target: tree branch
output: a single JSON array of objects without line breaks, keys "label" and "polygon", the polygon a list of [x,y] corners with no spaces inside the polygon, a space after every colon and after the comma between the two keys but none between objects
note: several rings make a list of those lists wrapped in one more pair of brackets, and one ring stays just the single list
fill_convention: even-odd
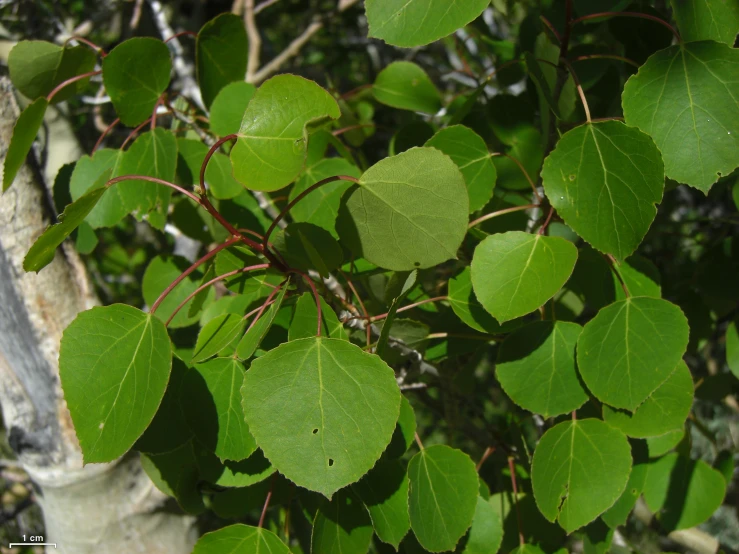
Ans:
[{"label": "tree branch", "polygon": [[246,27],[249,49],[249,53],[245,80],[248,82],[254,82],[254,77],[260,64],[261,37],[255,21],[255,15],[254,0],[244,0],[244,22]]}]

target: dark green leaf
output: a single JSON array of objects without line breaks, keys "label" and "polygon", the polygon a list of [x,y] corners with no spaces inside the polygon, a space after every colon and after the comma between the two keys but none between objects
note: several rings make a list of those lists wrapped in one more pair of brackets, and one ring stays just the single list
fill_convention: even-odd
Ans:
[{"label": "dark green leaf", "polygon": [[467,541],[462,554],[496,554],[500,548],[503,536],[503,527],[501,515],[489,502],[480,496],[478,496],[477,503],[473,520]]},{"label": "dark green leaf", "polygon": [[713,40],[725,43],[733,48],[739,28],[739,5],[735,1],[727,0],[671,0],[673,11],[673,16],[677,22],[682,39],[687,42],[706,40]]},{"label": "dark green leaf", "polygon": [[[144,274],[141,287],[144,299],[148,305],[152,306],[162,292],[190,266],[188,261],[180,257],[169,257],[157,256],[149,264]],[[199,285],[197,280],[202,275],[197,271],[187,277],[170,292],[156,310],[155,315],[160,319],[165,322],[169,319],[173,312]],[[187,314],[193,300],[189,300],[167,326],[171,328],[185,327],[196,322],[198,318]],[[209,293],[213,297],[213,292]]]},{"label": "dark green leaf", "polygon": [[311,553],[318,554],[368,553],[373,533],[372,523],[366,509],[350,489],[343,489],[329,501],[322,499],[315,517],[311,539]]},{"label": "dark green leaf", "polygon": [[285,229],[277,231],[273,235],[272,241],[275,247],[284,257],[290,266],[304,271],[315,269],[322,277],[328,277],[330,272],[340,266],[343,260],[343,252],[339,244],[328,231],[310,223],[291,223]]},{"label": "dark green leaf", "polygon": [[[96,151],[92,156],[82,156],[78,161],[73,172],[70,183],[70,191],[72,199],[76,200],[89,191],[102,187],[112,176],[116,172],[124,153],[123,151],[104,148]],[[98,203],[85,219],[94,228],[109,227],[114,225],[126,216],[127,212],[122,202],[116,184],[108,189]]]},{"label": "dark green leaf", "polygon": [[269,331],[280,308],[283,300],[287,291],[287,285],[284,285],[278,293],[274,297],[275,302],[264,311],[258,320],[252,321],[245,334],[239,342],[236,348],[236,355],[240,358],[245,360],[251,358]]},{"label": "dark green leaf", "polygon": [[[311,293],[307,292],[301,295],[296,302],[293,317],[288,332],[288,340],[291,341],[303,338],[315,337],[317,326],[317,310],[315,300]],[[322,327],[321,332],[322,336],[346,340],[347,336],[345,331],[335,312],[323,298],[320,298],[321,309],[322,313]]]},{"label": "dark green leaf", "polygon": [[4,162],[3,177],[3,193],[11,186],[18,172],[25,162],[27,156],[31,149],[37,134],[43,122],[44,116],[48,103],[45,98],[39,98],[29,105],[21,114],[13,129],[13,133]]},{"label": "dark green leaf", "polygon": [[249,46],[243,19],[233,13],[224,13],[205,23],[199,32],[196,41],[196,65],[197,77],[205,107],[210,107],[219,92],[227,85],[235,81],[243,81],[245,77]]},{"label": "dark green leaf", "polygon": [[246,323],[242,315],[237,314],[227,313],[215,317],[206,323],[198,335],[191,363],[197,363],[206,360],[222,351],[234,342],[244,329]]}]

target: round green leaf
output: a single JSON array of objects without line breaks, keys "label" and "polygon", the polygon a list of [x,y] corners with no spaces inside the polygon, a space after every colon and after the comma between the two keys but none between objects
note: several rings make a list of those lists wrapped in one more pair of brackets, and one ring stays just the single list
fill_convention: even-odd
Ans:
[{"label": "round green leaf", "polygon": [[240,126],[248,105],[256,91],[256,87],[252,84],[242,81],[238,81],[227,84],[220,90],[210,106],[210,129],[220,137],[238,133]]},{"label": "round green leaf", "polygon": [[115,47],[102,61],[103,82],[121,122],[126,126],[135,127],[151,116],[156,102],[169,85],[172,66],[169,50],[161,40],[145,37],[135,37],[127,40]]},{"label": "round green leaf", "polygon": [[632,414],[622,410],[616,410],[604,404],[603,409],[603,418],[610,425],[621,430],[628,436],[636,438],[656,437],[673,430],[682,429],[691,408],[693,400],[693,382],[690,371],[684,361],[680,361],[674,371],[667,380],[654,391]]},{"label": "round green leaf", "polygon": [[401,271],[431,267],[455,257],[467,230],[469,203],[463,176],[450,158],[433,148],[413,148],[399,155],[384,159],[368,169],[361,177],[359,185],[348,190],[344,197],[347,214],[340,213],[339,229],[342,239],[347,241],[354,253],[383,268]]},{"label": "round green leaf", "polygon": [[408,47],[421,46],[447,36],[477,18],[489,4],[489,0],[467,0],[463,2],[450,2],[446,0],[366,0],[365,6],[369,28],[369,36],[381,39],[395,46]]},{"label": "round green leaf", "polygon": [[458,125],[442,129],[426,142],[426,146],[437,148],[452,159],[462,172],[466,183],[470,200],[470,213],[477,211],[483,207],[491,200],[497,177],[497,173],[492,161],[492,157],[483,139],[476,133],[467,127]]},{"label": "round green leaf", "polygon": [[215,531],[204,534],[198,541],[195,546],[192,554],[227,554],[256,553],[264,552],[266,554],[290,554],[289,548],[272,532],[263,528],[253,527],[242,524],[234,524]]},{"label": "round green leaf", "polygon": [[[330,232],[334,238],[338,238],[335,228],[335,224],[343,194],[351,185],[348,181],[338,180],[323,185],[306,196],[292,207],[290,214],[295,221],[311,223]],[[304,172],[291,189],[289,197],[290,201],[294,200],[298,195],[319,181],[332,176],[343,175],[359,178],[361,174],[360,170],[354,165],[342,158],[328,158],[320,161],[308,168]]]},{"label": "round green leaf", "polygon": [[359,496],[369,513],[375,532],[380,540],[391,545],[397,550],[401,542],[410,529],[410,523],[408,509],[408,495],[409,481],[404,467],[398,460],[380,461],[367,475],[365,475],[359,482],[352,486],[352,490]]},{"label": "round green leaf", "polygon": [[572,273],[577,257],[577,248],[565,239],[515,231],[505,233],[489,236],[476,247],[471,265],[471,278],[475,294],[483,307],[501,323],[528,314],[543,305],[564,285]]},{"label": "round green leaf", "polygon": [[390,64],[379,73],[372,88],[373,94],[378,102],[396,108],[434,114],[441,108],[441,99],[438,91],[424,70],[415,63],[404,61],[398,61]]},{"label": "round green leaf", "polygon": [[189,425],[198,439],[222,460],[244,460],[256,450],[256,444],[244,417],[239,390],[243,381],[244,367],[239,361],[233,358],[217,358],[196,365],[186,373],[180,393],[181,402],[191,406],[198,406],[198,410],[186,410]]},{"label": "round green leaf", "polygon": [[638,458],[634,455],[634,464],[626,487],[621,496],[612,507],[602,514],[601,518],[609,527],[614,528],[625,524],[637,501],[642,494],[647,475],[649,465],[645,461],[639,463]]},{"label": "round green leaf", "polygon": [[646,234],[656,214],[655,205],[661,201],[664,184],[664,171],[660,152],[649,136],[618,121],[608,121],[579,126],[563,135],[554,150],[545,160],[541,175],[547,196],[557,212],[572,229],[597,249],[623,259],[632,254]]},{"label": "round green leaf", "polygon": [[544,434],[535,450],[532,465],[532,485],[536,502],[542,514],[550,521],[558,520],[561,527],[569,533],[589,523],[613,505],[625,489],[632,465],[631,450],[626,437],[619,431],[596,419],[566,421],[551,428]]},{"label": "round green leaf", "polygon": [[223,13],[206,23],[199,31],[196,41],[196,73],[205,107],[210,107],[220,90],[230,83],[244,80],[246,71],[249,46],[243,19],[233,13]]},{"label": "round green leaf", "polygon": [[376,462],[390,441],[400,409],[400,393],[392,370],[376,356],[365,353],[358,347],[344,340],[320,338],[306,338],[283,344],[255,360],[246,374],[242,390],[244,411],[252,433],[268,459],[286,477],[301,486],[329,497],[339,489],[360,479]]},{"label": "round green leaf", "polygon": [[673,15],[678,25],[682,39],[686,42],[706,40],[713,40],[725,43],[729,46],[733,46],[739,31],[739,5],[736,1],[716,0],[671,0]]},{"label": "round green leaf", "polygon": [[330,502],[324,499],[320,504],[314,520],[311,541],[311,552],[317,554],[367,553],[369,549],[373,533],[372,523],[367,511],[357,497],[348,489],[344,489],[334,496]]},{"label": "round green leaf", "polygon": [[584,328],[577,345],[577,360],[580,373],[588,389],[600,400],[608,405],[633,411],[671,375],[687,348],[689,331],[688,323],[680,308],[664,300],[647,297],[635,297],[616,302],[601,310]]},{"label": "round green leaf", "polygon": [[231,152],[234,177],[246,187],[253,190],[272,191],[285,187],[297,177],[305,163],[308,139],[308,127],[330,119],[339,119],[340,111],[335,99],[325,90],[312,81],[293,75],[279,75],[268,80],[259,88],[249,103],[243,117],[238,138]]},{"label": "round green leaf", "polygon": [[458,275],[448,281],[448,300],[452,309],[459,319],[473,329],[485,333],[489,333],[493,334],[501,332],[501,325],[484,309],[475,296],[472,285],[471,276],[471,271],[469,267],[465,267]]},{"label": "round green leaf", "polygon": [[410,484],[408,500],[411,527],[421,546],[432,552],[440,552],[454,549],[458,541],[466,532],[472,523],[477,503],[479,483],[475,465],[465,453],[445,445],[435,445],[422,450],[411,459],[408,468]]},{"label": "round green leaf", "polygon": [[14,127],[12,136],[4,162],[3,171],[3,193],[11,186],[18,172],[25,162],[26,158],[32,147],[33,143],[42,124],[48,103],[45,98],[39,98],[27,106],[20,115]]},{"label": "round green leaf", "polygon": [[[96,54],[86,46],[67,47],[63,48],[57,45],[43,41],[20,41],[13,47],[8,56],[8,68],[13,85],[27,98],[34,100],[47,96],[56,86],[73,77],[92,71],[96,61]],[[76,93],[88,80],[83,80],[62,89],[54,95],[53,101],[57,102],[68,99]]]},{"label": "round green leaf", "polygon": [[[293,317],[288,330],[288,341],[298,340],[297,339],[314,337],[317,329],[317,310],[314,296],[310,292],[306,292],[299,297],[295,305]],[[333,309],[321,296],[320,301],[322,316],[322,327],[321,331],[322,335],[332,338],[343,339],[347,339],[346,332]]]},{"label": "round green leaf", "polygon": [[739,164],[739,103],[733,93],[734,84],[739,80],[739,51],[721,43],[705,41],[677,45],[660,51],[651,56],[627,82],[622,95],[622,104],[626,124],[639,128],[653,138],[664,158],[665,172],[668,177],[707,192],[720,176],[729,175]]},{"label": "round green leaf", "polygon": [[225,154],[215,153],[211,158],[206,169],[205,178],[206,184],[209,188],[213,196],[218,199],[230,199],[236,197],[244,191],[243,186],[233,178],[231,160]]},{"label": "round green leaf", "polygon": [[[162,292],[189,267],[190,263],[186,259],[176,256],[169,257],[157,256],[149,264],[144,274],[142,282],[142,294],[146,303],[151,307]],[[190,295],[199,286],[200,272],[196,271],[179,283],[157,308],[155,315],[163,321],[167,321],[176,307]],[[195,323],[199,318],[189,316],[188,311],[192,303],[191,299],[177,314],[168,326],[174,328],[184,327]]]},{"label": "round green leaf", "polygon": [[496,368],[496,375],[506,394],[517,404],[525,409],[540,414],[546,418],[570,412],[582,406],[588,400],[588,395],[580,383],[575,364],[575,346],[583,328],[574,323],[542,321],[527,325],[510,334],[500,346]]},{"label": "round green leaf", "polygon": [[[103,187],[117,170],[118,165],[122,159],[124,151],[104,148],[96,150],[92,156],[82,156],[75,165],[70,182],[70,192],[72,199],[76,200],[91,190]],[[98,203],[88,215],[85,220],[95,229],[102,227],[113,226],[127,215],[127,211],[121,201],[116,184],[107,190]]]},{"label": "round green leaf", "polygon": [[722,474],[701,460],[694,461],[673,452],[649,464],[646,482],[644,488],[644,499],[651,510],[656,513],[661,525],[668,531],[691,528],[705,522],[721,504],[726,493],[726,482]]},{"label": "round green leaf", "polygon": [[503,524],[501,515],[492,505],[489,501],[484,499],[482,496],[478,496],[475,512],[473,520],[465,547],[461,554],[497,554],[500,548],[503,537]]},{"label": "round green leaf", "polygon": [[171,347],[165,326],[161,321],[130,306],[115,304],[107,307],[96,307],[80,313],[65,330],[61,342],[59,362],[60,376],[65,397],[79,441],[85,463],[109,462],[125,453],[150,424],[164,395],[172,366]]}]

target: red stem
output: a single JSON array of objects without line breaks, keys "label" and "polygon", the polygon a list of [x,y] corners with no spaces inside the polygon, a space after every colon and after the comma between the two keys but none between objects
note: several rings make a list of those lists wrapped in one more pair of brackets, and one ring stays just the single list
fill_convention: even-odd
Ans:
[{"label": "red stem", "polygon": [[[148,124],[150,123],[152,118],[149,118],[132,130],[124,141],[120,148],[120,149],[124,149],[129,142],[134,138],[134,136]],[[163,115],[166,115],[169,111],[167,112],[163,112],[159,114],[156,114],[156,118]]]},{"label": "red stem", "polygon": [[124,175],[111,179],[104,185],[106,188],[123,181],[132,180],[139,180],[146,181],[166,186],[184,194],[199,203],[199,198],[189,191],[175,184],[165,180],[153,177],[142,175]]},{"label": "red stem", "polygon": [[311,289],[313,294],[316,306],[317,312],[317,330],[316,337],[321,337],[322,319],[322,309],[320,301],[320,297],[314,283],[310,277],[304,273],[290,268],[289,273],[294,273],[301,276],[307,283]]},{"label": "red stem", "polygon": [[537,190],[534,182],[527,171],[523,165],[519,160],[512,156],[506,153],[493,153],[492,156],[504,156],[513,161],[519,168],[529,183],[535,196],[537,200],[537,203],[541,203],[542,199]]},{"label": "red stem", "polygon": [[86,45],[101,55],[103,58],[107,56],[107,54],[104,49],[103,49],[94,43],[85,38],[78,36],[72,36],[64,42],[65,47],[67,43],[73,40],[81,43]]},{"label": "red stem", "polygon": [[93,148],[91,153],[93,153],[101,146],[102,142],[109,132],[120,122],[120,118],[116,118],[103,132],[98,139]]},{"label": "red stem", "polygon": [[270,264],[259,264],[235,270],[225,273],[214,278],[196,289],[184,300],[178,305],[165,323],[165,326],[168,326],[179,311],[193,298],[200,292],[215,283],[226,279],[240,273],[244,273],[255,270],[268,268]]},{"label": "red stem", "polygon": [[62,82],[53,89],[47,96],[47,102],[51,103],[54,96],[61,90],[67,86],[78,81],[97,75],[101,74],[103,70],[97,70],[72,77]]},{"label": "red stem", "polygon": [[274,485],[277,475],[275,472],[271,480],[270,488],[266,497],[260,517],[258,524],[258,528],[262,528],[264,521],[267,509],[268,509]]},{"label": "red stem", "polygon": [[561,44],[562,40],[562,37],[553,25],[546,17],[540,15],[540,19],[551,33],[552,33],[560,44]]},{"label": "red stem", "polygon": [[286,281],[284,281],[272,290],[267,297],[264,302],[260,307],[246,315],[244,319],[248,318],[252,313],[257,312],[256,315],[250,324],[246,331],[248,333],[251,329],[257,322],[263,314],[267,307],[275,302],[273,299],[286,283]]},{"label": "red stem", "polygon": [[549,211],[548,215],[544,223],[538,232],[538,235],[543,235],[547,228],[552,218],[554,211],[553,205]]},{"label": "red stem", "polygon": [[200,195],[203,196],[206,194],[205,178],[206,168],[211,158],[220,147],[225,143],[238,138],[238,134],[232,134],[224,137],[215,142],[206,155],[201,166],[199,181],[201,189]]},{"label": "red stem", "polygon": [[196,33],[192,31],[181,31],[171,36],[165,40],[164,39],[164,43],[166,43],[176,38],[178,38],[182,36],[191,36],[197,38],[197,33]]},{"label": "red stem", "polygon": [[162,105],[164,98],[162,94],[157,100],[152,111],[152,115],[150,119],[150,128],[152,131],[156,128],[157,116],[157,110],[160,105]]},{"label": "red stem", "polygon": [[[436,297],[425,299],[397,309],[395,313],[400,313],[406,311],[424,304],[439,301],[447,300],[449,296],[440,296]],[[370,322],[375,322],[386,318],[390,312],[370,317],[359,316],[351,317],[345,321],[356,319],[364,319]]]},{"label": "red stem", "polygon": [[201,265],[213,257],[222,250],[240,241],[239,237],[232,237],[225,242],[217,246],[195,262],[172,282],[160,295],[152,306],[150,312],[154,313],[166,296],[183,280]]},{"label": "red stem", "polygon": [[468,228],[472,228],[483,222],[496,217],[510,213],[539,207],[539,204],[529,204],[525,205],[517,206],[500,210],[484,215],[477,219],[476,219],[469,223]]},{"label": "red stem", "polygon": [[635,61],[625,57],[617,55],[605,54],[592,54],[590,55],[584,55],[576,57],[571,60],[573,62],[584,61],[592,59],[611,59],[621,61],[628,64],[638,68],[641,66]]},{"label": "red stem", "polygon": [[637,12],[602,12],[593,14],[582,16],[572,21],[572,25],[589,20],[602,18],[605,17],[609,17],[620,16],[644,19],[656,22],[664,26],[670,30],[679,42],[683,42],[677,30],[667,22],[658,17],[649,14]]},{"label": "red stem", "polygon": [[512,457],[508,457],[508,464],[511,477],[512,486],[514,495],[514,502],[516,511],[520,545],[522,546],[525,544],[525,540],[523,530],[523,526],[519,507],[518,498],[518,490],[516,477],[515,470],[515,466],[514,461]]},{"label": "red stem", "polygon": [[479,472],[482,466],[489,456],[494,453],[495,449],[495,447],[489,446],[491,447],[487,447],[482,456],[475,469]]}]

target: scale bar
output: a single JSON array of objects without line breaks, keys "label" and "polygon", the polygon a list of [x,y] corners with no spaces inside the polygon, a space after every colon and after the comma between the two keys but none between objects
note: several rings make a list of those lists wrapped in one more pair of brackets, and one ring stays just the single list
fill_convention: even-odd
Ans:
[{"label": "scale bar", "polygon": [[57,543],[48,543],[36,542],[33,542],[29,543],[10,543],[8,548],[12,548],[14,546],[53,546],[56,550],[57,546]]}]

